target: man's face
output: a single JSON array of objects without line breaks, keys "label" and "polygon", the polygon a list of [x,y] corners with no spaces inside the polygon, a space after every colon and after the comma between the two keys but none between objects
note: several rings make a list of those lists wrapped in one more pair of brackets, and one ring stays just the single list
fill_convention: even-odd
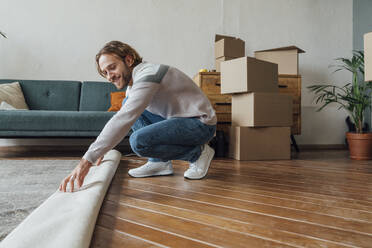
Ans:
[{"label": "man's face", "polygon": [[113,54],[104,54],[100,56],[99,61],[98,60],[100,69],[107,80],[115,85],[118,90],[122,89],[127,85],[128,85],[132,78],[132,73],[130,69],[124,62],[124,61],[117,56]]}]

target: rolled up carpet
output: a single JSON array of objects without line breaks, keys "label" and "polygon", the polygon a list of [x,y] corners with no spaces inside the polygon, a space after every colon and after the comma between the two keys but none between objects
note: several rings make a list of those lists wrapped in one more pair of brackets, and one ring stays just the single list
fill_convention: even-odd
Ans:
[{"label": "rolled up carpet", "polygon": [[103,200],[107,190],[115,173],[121,158],[121,153],[115,150],[110,150],[105,156],[100,166],[92,166],[84,181],[83,185],[78,191],[75,183],[75,192],[61,192],[58,190],[36,209],[18,226],[0,243],[0,248],[28,248],[33,247],[44,248],[60,248],[58,247],[80,248],[89,247],[98,214]]}]

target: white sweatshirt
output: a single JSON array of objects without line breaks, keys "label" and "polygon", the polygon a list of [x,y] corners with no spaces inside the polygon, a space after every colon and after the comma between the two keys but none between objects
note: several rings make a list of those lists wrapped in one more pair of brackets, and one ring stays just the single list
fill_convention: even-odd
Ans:
[{"label": "white sweatshirt", "polygon": [[85,159],[92,163],[100,157],[120,143],[127,134],[134,123],[139,117],[145,109],[154,114],[159,115],[166,119],[177,117],[192,118],[197,118],[202,122],[208,125],[215,125],[218,121],[214,110],[208,99],[197,85],[186,74],[175,68],[164,65],[154,64],[143,62],[135,67],[132,72],[133,82],[132,87],[128,87],[126,93],[128,99],[119,111],[108,121],[98,137],[90,146],[88,150],[83,157]]}]

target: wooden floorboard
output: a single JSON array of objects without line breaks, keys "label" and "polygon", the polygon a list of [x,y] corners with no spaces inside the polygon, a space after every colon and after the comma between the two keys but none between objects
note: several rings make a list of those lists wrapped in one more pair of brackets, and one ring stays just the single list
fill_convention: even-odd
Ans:
[{"label": "wooden floorboard", "polygon": [[[220,158],[213,160],[207,177],[202,180],[187,180],[182,176],[188,165],[181,161],[173,161],[175,174],[171,176],[144,178],[130,178],[127,173],[129,169],[137,167],[145,163],[147,159],[135,157],[123,157],[106,195],[97,220],[91,244],[91,248],[102,247],[267,247],[372,247],[372,161],[352,161],[347,156],[347,151],[330,151],[306,151],[295,155],[292,160],[270,161],[238,161],[230,159]],[[74,154],[60,152],[58,156],[50,156],[30,154],[1,159],[80,159]]]},{"label": "wooden floorboard", "polygon": [[[103,227],[97,223],[91,243],[92,247],[106,248],[108,244],[113,247],[136,247],[140,248],[155,247],[162,247],[153,242],[147,241],[143,239],[140,239],[131,235],[113,229],[111,225],[107,228]],[[103,214],[99,219],[99,224],[105,217]]]},{"label": "wooden floorboard", "polygon": [[[102,207],[102,211],[97,221],[96,226],[100,227],[104,227],[108,230],[114,230],[119,233],[122,234],[121,239],[127,239],[131,236],[130,240],[135,239],[137,242],[141,240],[145,243],[151,243],[156,246],[165,247],[163,246],[194,247],[213,247],[200,242],[198,242],[187,237],[183,237],[182,235],[176,235],[171,232],[163,230],[148,226],[138,221],[133,221],[133,217],[126,218],[126,213],[121,210],[118,205],[113,204],[108,200]],[[118,247],[113,244],[106,242],[106,247]],[[105,235],[106,241],[110,241],[107,239],[111,236]],[[92,247],[96,247],[93,242]],[[128,234],[128,237],[123,236]]]}]

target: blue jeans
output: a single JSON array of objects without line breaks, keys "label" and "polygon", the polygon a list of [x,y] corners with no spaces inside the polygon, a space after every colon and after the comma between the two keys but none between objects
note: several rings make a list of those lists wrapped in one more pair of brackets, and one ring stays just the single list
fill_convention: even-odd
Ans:
[{"label": "blue jeans", "polygon": [[160,161],[177,160],[182,160],[191,162],[195,162],[201,155],[201,145],[205,144],[211,139],[212,139],[216,130],[216,125],[206,125],[196,118],[177,118],[165,119],[146,110],[145,110],[132,126],[133,133],[131,135],[129,140],[132,150],[138,155],[142,157],[148,157],[150,161],[156,162]]}]

